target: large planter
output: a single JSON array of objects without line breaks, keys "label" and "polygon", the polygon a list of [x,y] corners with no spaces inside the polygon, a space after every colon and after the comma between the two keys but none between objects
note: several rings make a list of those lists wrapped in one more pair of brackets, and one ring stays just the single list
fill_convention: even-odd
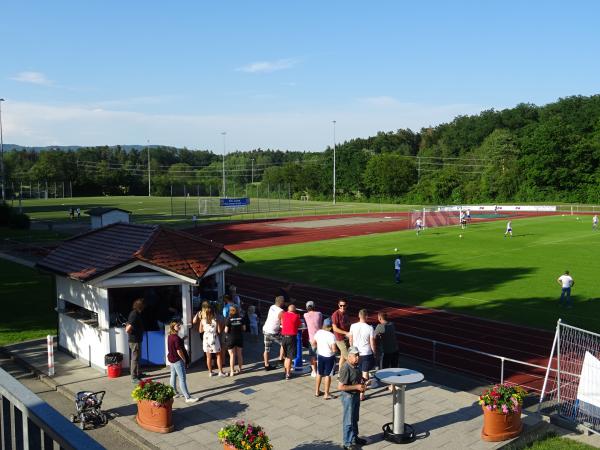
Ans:
[{"label": "large planter", "polygon": [[167,403],[160,405],[148,400],[139,400],[137,404],[138,406],[138,412],[136,416],[137,423],[143,428],[149,431],[161,433],[168,433],[174,430],[174,426],[172,423],[172,409],[173,399],[170,399]]},{"label": "large planter", "polygon": [[483,426],[481,434],[482,440],[490,442],[497,442],[511,439],[516,437],[521,433],[523,426],[521,420],[521,411],[507,414],[503,414],[494,410],[490,411],[486,407],[482,407],[484,415],[483,420]]},{"label": "large planter", "polygon": [[226,450],[237,450],[236,447],[233,446],[226,443],[223,443],[223,449]]}]

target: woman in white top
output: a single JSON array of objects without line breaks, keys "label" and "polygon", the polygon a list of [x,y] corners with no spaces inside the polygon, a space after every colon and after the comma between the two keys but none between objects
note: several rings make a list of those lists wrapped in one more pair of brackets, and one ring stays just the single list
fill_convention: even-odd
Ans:
[{"label": "woman in white top", "polygon": [[203,334],[203,351],[205,352],[208,371],[211,378],[214,375],[212,369],[212,360],[213,354],[216,354],[218,372],[218,376],[226,376],[222,369],[222,359],[221,346],[219,336],[221,332],[221,325],[217,320],[213,308],[206,302],[203,306],[202,311],[199,313],[200,317],[199,332]]}]

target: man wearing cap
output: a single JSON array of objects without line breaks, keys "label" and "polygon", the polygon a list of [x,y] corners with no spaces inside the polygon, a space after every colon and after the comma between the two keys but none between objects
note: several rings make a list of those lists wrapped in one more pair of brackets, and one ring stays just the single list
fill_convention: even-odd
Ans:
[{"label": "man wearing cap", "polygon": [[365,445],[368,441],[358,436],[358,426],[360,406],[360,395],[367,389],[360,369],[358,366],[359,350],[355,347],[348,348],[348,355],[347,360],[340,370],[338,381],[338,390],[341,391],[341,398],[343,409],[343,421],[342,425],[343,449],[354,449],[358,446]]},{"label": "man wearing cap", "polygon": [[[312,342],[315,334],[319,331],[322,326],[323,320],[322,314],[319,312],[314,310],[315,306],[313,300],[306,302],[306,308],[307,312],[303,315],[308,333],[309,342]],[[316,377],[317,373],[317,360],[315,351],[313,346],[309,344],[309,352],[311,368],[311,377]]]},{"label": "man wearing cap", "polygon": [[322,378],[325,377],[325,386],[324,399],[327,400],[333,398],[330,394],[331,379],[335,363],[335,356],[337,349],[334,334],[331,332],[332,324],[330,319],[324,319],[322,328],[316,332],[310,342],[312,347],[316,347],[317,363],[317,369],[315,391],[315,396],[318,397],[323,394],[320,390],[321,382]]}]

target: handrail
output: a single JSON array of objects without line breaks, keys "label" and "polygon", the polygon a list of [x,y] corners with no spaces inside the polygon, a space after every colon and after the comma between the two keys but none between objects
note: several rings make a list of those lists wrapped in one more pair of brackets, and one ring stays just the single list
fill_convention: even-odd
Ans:
[{"label": "handrail", "polygon": [[[52,440],[62,448],[69,450],[83,449],[100,450],[104,448],[98,443],[69,421],[54,409],[1,368],[0,369],[0,396],[4,404],[4,412],[1,417],[2,432],[0,438],[0,448],[21,448],[25,449],[48,448],[53,448]],[[7,400],[10,404],[6,405]]]}]

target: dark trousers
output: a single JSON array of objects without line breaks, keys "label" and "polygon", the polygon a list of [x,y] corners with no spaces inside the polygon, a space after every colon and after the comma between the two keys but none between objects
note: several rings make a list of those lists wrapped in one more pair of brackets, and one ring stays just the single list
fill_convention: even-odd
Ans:
[{"label": "dark trousers", "polygon": [[130,371],[131,377],[135,379],[139,378],[140,374],[139,362],[140,358],[141,348],[141,343],[135,343],[129,342],[129,346],[131,354],[130,365]]}]

